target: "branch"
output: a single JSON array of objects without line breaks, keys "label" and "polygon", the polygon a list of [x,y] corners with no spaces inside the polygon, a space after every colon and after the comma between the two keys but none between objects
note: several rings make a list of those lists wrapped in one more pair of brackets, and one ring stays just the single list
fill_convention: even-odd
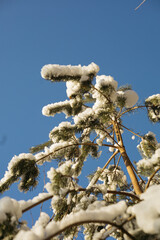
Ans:
[{"label": "branch", "polygon": [[107,193],[116,194],[128,196],[137,200],[140,201],[140,198],[136,195],[135,194],[123,191],[117,191],[111,190],[107,190]]},{"label": "branch", "polygon": [[120,131],[118,122],[115,120],[114,122],[113,120],[113,125],[116,136],[118,142],[120,142],[120,145],[119,150],[121,154],[127,170],[130,177],[131,181],[133,185],[133,187],[137,195],[139,195],[143,192],[142,191],[141,189],[135,173],[133,169],[133,166],[126,152],[123,142],[122,136]]},{"label": "branch", "polygon": [[[90,142],[86,143],[78,143],[70,144],[66,146],[61,147],[52,152],[49,152],[51,153],[44,155],[46,156],[40,157],[40,158],[36,160],[36,163],[46,158],[47,157],[48,157],[54,153],[60,150],[73,146],[79,145],[98,146],[98,144]],[[114,145],[108,144],[102,144],[102,146],[112,147],[117,149],[119,147]]]},{"label": "branch", "polygon": [[87,187],[87,188],[92,187],[95,183],[96,185],[96,183],[103,172],[107,166],[111,161],[114,157],[114,155],[115,157],[117,153],[118,155],[119,150],[118,150],[116,151],[115,151],[104,166],[101,170],[96,178],[94,177],[96,176],[94,176]]},{"label": "branch", "polygon": [[93,85],[91,85],[93,89],[94,89],[100,93],[104,98],[106,98],[109,103],[111,103],[110,99],[104,94],[103,93],[103,92],[98,89]]},{"label": "branch", "polygon": [[144,139],[144,137],[139,135],[139,134],[136,133],[131,130],[120,123],[118,124],[133,134],[142,139]]},{"label": "branch", "polygon": [[136,10],[147,0],[143,0],[135,9]]},{"label": "branch", "polygon": [[144,105],[140,106],[137,106],[130,108],[126,110],[120,114],[120,117],[126,113],[140,108],[146,108],[146,106],[142,106]]},{"label": "branch", "polygon": [[146,185],[145,190],[146,191],[149,186],[151,181],[155,175],[160,169],[160,167],[158,167],[154,172],[154,174],[153,172],[149,179]]},{"label": "branch", "polygon": [[52,198],[54,196],[52,194],[48,196],[42,199],[41,199],[38,201],[27,207],[23,209],[22,208],[22,213],[24,213],[29,210],[44,202]]},{"label": "branch", "polygon": [[73,227],[89,223],[99,223],[108,224],[115,227],[120,230],[122,231],[122,233],[127,235],[131,240],[135,240],[135,238],[121,225],[119,225],[113,222],[112,223],[113,219],[109,220],[107,220],[108,216],[106,211],[106,214],[102,213],[103,210],[99,209],[100,210],[92,211],[83,211],[73,214],[66,216],[66,218],[65,218],[59,222],[51,222],[47,225],[46,230],[46,238],[43,239],[45,240],[49,240],[65,231],[67,229],[71,227]]}]

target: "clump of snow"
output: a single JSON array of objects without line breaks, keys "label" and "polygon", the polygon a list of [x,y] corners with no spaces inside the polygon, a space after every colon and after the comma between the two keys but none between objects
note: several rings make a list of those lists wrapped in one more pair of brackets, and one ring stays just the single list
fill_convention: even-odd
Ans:
[{"label": "clump of snow", "polygon": [[70,106],[70,101],[66,100],[63,102],[61,102],[49,104],[43,107],[42,110],[42,114],[46,116],[53,116],[57,113],[59,113],[63,112],[67,115],[65,116],[69,116],[67,110],[65,108],[69,106]]},{"label": "clump of snow", "polygon": [[[99,75],[101,76],[97,76],[96,79],[95,89],[93,91],[92,97],[96,99],[101,101],[102,103],[103,101],[105,102],[107,101],[108,103],[108,99],[109,99],[114,102],[116,98],[117,94],[116,93],[117,85],[118,85],[117,81],[114,80],[113,77],[104,75]],[[103,89],[104,89],[106,90],[103,91]],[[105,95],[106,97],[103,96]],[[102,91],[102,94],[101,92]]]},{"label": "clump of snow", "polygon": [[134,135],[130,138],[133,140],[135,140],[135,135]]},{"label": "clump of snow", "polygon": [[22,213],[20,206],[20,204],[14,199],[7,197],[3,197],[5,198],[0,199],[0,223],[1,223],[7,219],[7,215],[5,214],[10,214],[13,222],[17,220],[21,217]]},{"label": "clump of snow", "polygon": [[80,82],[76,81],[67,81],[66,84],[67,89],[66,90],[67,95],[69,98],[73,95],[75,95],[79,93],[81,88],[81,86]]},{"label": "clump of snow", "polygon": [[149,97],[145,100],[145,103],[148,108],[148,115],[151,121],[156,122],[160,121],[160,94],[155,94],[157,95],[153,95]]},{"label": "clump of snow", "polygon": [[13,175],[12,170],[13,166],[19,162],[20,160],[24,159],[31,160],[35,160],[35,159],[34,155],[33,155],[29,153],[25,154],[27,153],[22,153],[17,156],[15,155],[11,160],[8,165],[8,171],[6,171],[4,176],[0,181],[0,186],[5,182]]},{"label": "clump of snow", "polygon": [[67,65],[49,64],[44,66],[41,70],[41,76],[46,79],[53,80],[57,77],[62,77],[62,79],[60,80],[65,80],[65,76],[73,77],[80,76],[81,81],[88,80],[88,75],[92,74],[96,75],[99,70],[99,68],[96,64],[92,62],[92,63],[87,66],[80,66],[82,65],[75,66]]},{"label": "clump of snow", "polygon": [[[54,127],[51,131],[49,135],[49,138],[52,139],[53,142],[55,143],[59,141],[59,134],[66,135],[70,137],[73,135],[72,130],[73,130],[75,126],[73,125],[70,124],[72,123],[65,121],[67,122],[61,122],[58,127]],[[58,137],[57,135],[58,132]]]},{"label": "clump of snow", "polygon": [[160,165],[160,148],[158,148],[152,156],[151,158],[147,159],[143,159],[138,162],[137,163],[137,168],[140,172],[141,169],[150,170],[154,170],[154,167],[156,167]]},{"label": "clump of snow", "polygon": [[140,195],[141,200],[144,200],[139,203],[134,205],[134,206],[128,208],[127,212],[136,216],[137,223],[140,229],[144,231],[145,233],[150,234],[159,234],[160,232],[160,200],[159,202],[160,196],[160,186],[158,185],[153,185],[147,189],[147,191]]},{"label": "clump of snow", "polygon": [[101,76],[97,76],[96,79],[96,83],[95,87],[98,89],[100,89],[105,86],[111,85],[114,89],[115,90],[116,90],[118,85],[117,80],[116,82],[112,76],[100,75]]},{"label": "clump of snow", "polygon": [[151,101],[156,99],[158,102],[160,99],[160,94],[155,94],[151,96],[149,96],[146,100],[146,102],[153,102]]},{"label": "clump of snow", "polygon": [[95,119],[95,115],[94,110],[90,108],[89,110],[87,107],[87,109],[82,112],[81,112],[77,115],[74,117],[74,121],[76,125],[82,124],[80,123],[82,122],[87,122],[88,118],[89,120],[94,119]]},{"label": "clump of snow", "polygon": [[41,237],[44,237],[44,230],[50,219],[49,215],[44,212],[41,212],[40,215],[39,219],[35,222],[35,224],[32,228],[32,230],[33,232]]}]

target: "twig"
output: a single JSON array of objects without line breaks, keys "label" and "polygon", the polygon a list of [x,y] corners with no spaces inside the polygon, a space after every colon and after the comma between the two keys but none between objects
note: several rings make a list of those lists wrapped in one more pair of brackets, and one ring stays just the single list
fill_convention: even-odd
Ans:
[{"label": "twig", "polygon": [[[93,146],[98,146],[98,144],[90,142],[86,143],[78,143],[70,144],[66,146],[61,147],[55,150],[56,151],[49,152],[51,153],[44,155],[46,156],[40,157],[40,158],[36,160],[36,163],[46,158],[47,157],[48,157],[54,153],[63,149],[73,146],[83,145],[90,146],[88,145]],[[106,144],[102,144],[102,146],[112,147],[117,149],[118,147],[114,145]]]},{"label": "twig", "polygon": [[104,94],[103,93],[103,92],[98,89],[93,85],[92,84],[92,88],[99,92],[102,96],[106,98],[109,103],[111,103],[110,99]]},{"label": "twig", "polygon": [[158,167],[154,172],[154,174],[153,172],[149,179],[146,185],[145,190],[146,191],[149,186],[151,181],[155,175],[160,169],[160,167]]},{"label": "twig", "polygon": [[130,193],[123,191],[117,191],[111,190],[107,190],[107,193],[116,194],[128,196],[137,200],[140,201],[140,198],[136,195],[132,193]]},{"label": "twig", "polygon": [[147,0],[143,0],[135,9],[136,10]]},{"label": "twig", "polygon": [[120,117],[126,113],[140,108],[146,108],[145,104],[143,107],[143,105],[141,106],[137,106],[130,108],[126,110],[120,114]]},{"label": "twig", "polygon": [[103,172],[107,166],[116,155],[118,154],[119,150],[115,151],[109,159],[101,170],[100,173],[97,177],[97,179],[95,179],[95,183],[94,181],[93,185],[96,184],[96,183]]},{"label": "twig", "polygon": [[139,135],[139,134],[136,133],[131,130],[125,126],[120,123],[118,124],[120,125],[127,130],[138,137],[142,139],[144,139],[144,137]]},{"label": "twig", "polygon": [[40,200],[40,201],[33,204],[28,207],[27,207],[23,209],[22,208],[22,213],[23,213],[33,208],[34,207],[35,207],[40,204],[52,198],[53,196],[54,195],[49,195],[51,196],[47,196],[46,198]]}]

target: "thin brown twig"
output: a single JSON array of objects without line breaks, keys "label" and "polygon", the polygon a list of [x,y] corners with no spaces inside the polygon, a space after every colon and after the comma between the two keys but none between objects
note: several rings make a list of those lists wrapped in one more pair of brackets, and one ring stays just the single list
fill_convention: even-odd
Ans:
[{"label": "thin brown twig", "polygon": [[132,167],[135,172],[142,182],[145,184],[145,182],[142,178],[138,173],[134,166],[133,165],[131,161],[130,161],[132,165]]},{"label": "thin brown twig", "polygon": [[22,213],[24,213],[29,210],[33,208],[46,201],[52,198],[53,196],[54,195],[49,195],[51,196],[47,196],[46,198],[40,200],[40,201],[33,204],[23,209],[22,208]]},{"label": "thin brown twig", "polygon": [[160,169],[160,167],[158,167],[152,174],[149,179],[146,185],[145,190],[146,191],[149,186],[151,181],[155,175]]},{"label": "thin brown twig", "polygon": [[114,179],[118,165],[122,155],[120,154],[116,165],[114,169],[113,177],[112,180],[114,180]]},{"label": "thin brown twig", "polygon": [[140,106],[137,106],[130,108],[126,110],[120,114],[120,117],[126,113],[140,108],[146,108],[146,106],[144,105]]},{"label": "thin brown twig", "polygon": [[142,139],[144,139],[144,137],[139,135],[139,134],[136,133],[131,130],[125,126],[120,123],[118,124],[120,125],[127,130],[138,137]]},{"label": "thin brown twig", "polygon": [[[42,193],[43,192],[45,191],[45,182],[46,176],[45,169],[45,165],[43,165],[43,175],[44,173],[43,183],[44,185]],[[42,211],[43,205],[43,201],[40,208],[40,214]]]},{"label": "thin brown twig", "polygon": [[137,200],[140,201],[140,198],[136,195],[135,194],[123,191],[117,191],[111,190],[107,190],[107,193],[116,194],[128,196]]}]

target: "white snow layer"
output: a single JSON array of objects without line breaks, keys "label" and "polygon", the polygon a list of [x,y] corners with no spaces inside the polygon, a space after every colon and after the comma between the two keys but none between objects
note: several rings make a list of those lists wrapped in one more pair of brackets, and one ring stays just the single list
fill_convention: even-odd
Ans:
[{"label": "white snow layer", "polygon": [[128,208],[127,212],[136,216],[137,223],[141,230],[142,229],[145,233],[150,234],[159,234],[160,232],[160,185],[153,185],[147,189],[147,191],[140,195],[140,197],[143,201],[133,206]]},{"label": "white snow layer", "polygon": [[115,204],[113,204],[109,206],[103,206],[102,202],[97,202],[93,204],[93,207],[90,206],[90,208],[84,211],[85,210],[81,210],[78,212],[69,214],[60,221],[58,222],[49,222],[47,226],[47,224],[49,217],[46,213],[41,213],[40,217],[33,228],[32,229],[28,231],[20,230],[18,234],[15,236],[14,240],[40,240],[54,236],[58,234],[67,228],[67,227],[72,226],[78,224],[82,224],[88,222],[110,222],[114,220],[117,217],[124,214],[127,208],[125,201],[121,201]]},{"label": "white snow layer", "polygon": [[61,231],[62,231],[67,227],[77,224],[81,224],[87,222],[97,222],[101,221],[108,222],[113,221],[117,216],[121,215],[126,211],[127,207],[125,201],[121,201],[116,204],[99,208],[99,205],[95,206],[94,205],[94,210],[85,210],[87,211],[82,210],[76,213],[72,213],[66,216],[62,221],[58,222],[51,222],[47,225],[45,235],[46,233],[46,237],[51,237],[49,236],[55,235]]},{"label": "white snow layer", "polygon": [[84,76],[88,76],[90,74],[96,74],[99,70],[99,66],[94,63],[93,62],[87,66],[80,66],[82,65],[75,66],[67,65],[50,64],[43,66],[43,68],[41,70],[41,76],[46,79],[52,79],[53,75],[54,77],[65,76],[81,76],[83,82],[84,78]]},{"label": "white snow layer", "polygon": [[155,94],[151,96],[150,96],[145,100],[147,101],[151,101],[155,99],[160,100],[160,94]]},{"label": "white snow layer", "polygon": [[48,193],[38,193],[40,194],[32,199],[26,200],[28,201],[21,200],[18,202],[22,211],[31,206],[41,201],[42,201],[47,198],[51,198],[52,196],[52,194]]}]

